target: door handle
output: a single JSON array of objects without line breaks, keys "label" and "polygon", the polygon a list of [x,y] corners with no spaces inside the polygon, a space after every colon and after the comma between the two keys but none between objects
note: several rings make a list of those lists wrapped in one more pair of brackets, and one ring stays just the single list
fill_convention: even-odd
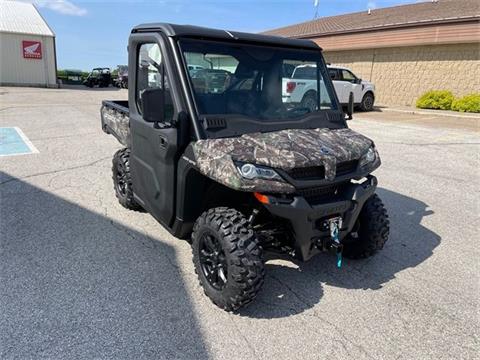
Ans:
[{"label": "door handle", "polygon": [[159,143],[160,147],[165,148],[167,147],[168,143],[167,139],[163,136],[159,136]]}]

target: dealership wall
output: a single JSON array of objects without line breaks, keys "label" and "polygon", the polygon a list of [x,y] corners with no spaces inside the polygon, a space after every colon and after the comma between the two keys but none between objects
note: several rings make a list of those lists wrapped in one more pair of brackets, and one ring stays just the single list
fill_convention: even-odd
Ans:
[{"label": "dealership wall", "polygon": [[328,62],[348,67],[363,79],[372,81],[376,87],[376,103],[380,105],[414,105],[417,98],[426,91],[435,89],[450,90],[457,96],[480,91],[480,43],[475,43],[465,44],[415,46],[357,50],[335,51],[325,51],[325,56]]},{"label": "dealership wall", "polygon": [[[56,71],[54,41],[54,37],[37,35],[0,32],[0,85],[33,86],[56,87]],[[40,41],[42,45],[42,59],[27,59],[23,57],[23,48],[22,41]]]}]

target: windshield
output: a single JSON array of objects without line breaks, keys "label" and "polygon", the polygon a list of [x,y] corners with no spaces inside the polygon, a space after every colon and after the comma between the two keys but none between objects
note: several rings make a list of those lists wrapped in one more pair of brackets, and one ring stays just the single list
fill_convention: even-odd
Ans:
[{"label": "windshield", "polygon": [[[336,109],[330,82],[324,82],[325,67],[320,51],[261,46],[243,44],[183,39],[180,43],[192,85],[196,106],[200,115],[239,115],[262,120],[275,120],[299,118],[318,111]],[[307,80],[302,84],[296,83],[295,90],[292,85],[292,78]]]}]

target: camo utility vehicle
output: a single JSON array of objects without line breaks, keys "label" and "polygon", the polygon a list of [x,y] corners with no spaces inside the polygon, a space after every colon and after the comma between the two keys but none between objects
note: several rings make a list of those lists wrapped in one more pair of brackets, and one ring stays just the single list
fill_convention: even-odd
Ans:
[{"label": "camo utility vehicle", "polygon": [[[145,209],[176,237],[191,239],[194,265],[204,291],[215,304],[226,310],[235,310],[253,300],[264,283],[264,251],[284,253],[304,262],[321,251],[333,251],[339,267],[343,256],[350,258],[365,258],[381,249],[389,236],[389,224],[385,208],[376,193],[377,179],[370,174],[381,164],[374,142],[349,129],[335,93],[320,49],[315,43],[308,41],[168,24],[147,24],[134,27],[129,38],[129,101],[104,101],[101,111],[102,128],[106,133],[114,135],[124,147],[113,157],[113,177],[116,196],[124,207],[135,210]],[[282,80],[285,68],[293,68],[311,64],[316,70],[315,108],[306,108],[298,104],[289,106],[282,101]],[[348,112],[351,119],[352,95]]]},{"label": "camo utility vehicle", "polygon": [[111,73],[109,68],[94,68],[89,74],[88,76],[83,83],[86,86],[91,88],[95,86],[102,87],[109,87],[112,82],[112,78]]}]

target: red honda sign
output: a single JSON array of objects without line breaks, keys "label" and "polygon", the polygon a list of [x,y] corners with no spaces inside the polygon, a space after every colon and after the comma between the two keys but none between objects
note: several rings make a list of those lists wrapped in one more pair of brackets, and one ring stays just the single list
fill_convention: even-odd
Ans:
[{"label": "red honda sign", "polygon": [[24,41],[22,42],[23,48],[23,57],[25,58],[38,59],[42,59],[42,53],[41,42],[37,41]]}]

